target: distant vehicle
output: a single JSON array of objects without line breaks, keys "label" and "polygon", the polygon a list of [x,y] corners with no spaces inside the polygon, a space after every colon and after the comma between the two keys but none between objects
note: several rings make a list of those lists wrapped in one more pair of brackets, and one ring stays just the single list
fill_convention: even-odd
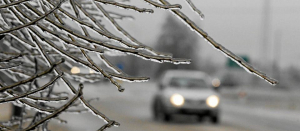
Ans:
[{"label": "distant vehicle", "polygon": [[177,114],[194,114],[201,118],[204,116],[208,116],[210,118],[211,122],[217,124],[220,120],[219,114],[220,110],[220,98],[218,92],[214,88],[208,76],[204,73],[199,71],[185,70],[169,70],[162,75],[161,80],[158,85],[159,85],[159,90],[156,94],[153,101],[152,106],[153,115],[155,120],[159,120],[168,121],[170,120],[172,115]]}]

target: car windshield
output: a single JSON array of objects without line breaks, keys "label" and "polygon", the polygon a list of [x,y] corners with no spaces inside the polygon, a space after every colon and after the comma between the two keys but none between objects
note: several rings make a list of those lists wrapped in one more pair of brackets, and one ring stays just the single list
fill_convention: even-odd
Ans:
[{"label": "car windshield", "polygon": [[193,89],[202,88],[206,88],[208,87],[206,83],[203,79],[196,78],[180,77],[175,77],[171,78],[169,85],[172,87],[179,88],[181,87]]}]

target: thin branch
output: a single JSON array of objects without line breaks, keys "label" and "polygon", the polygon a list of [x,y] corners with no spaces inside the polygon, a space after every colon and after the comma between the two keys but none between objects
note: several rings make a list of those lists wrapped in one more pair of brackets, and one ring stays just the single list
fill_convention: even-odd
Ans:
[{"label": "thin branch", "polygon": [[11,127],[5,126],[1,124],[0,125],[0,130],[4,129],[11,130]]},{"label": "thin branch", "polygon": [[12,60],[16,59],[23,56],[24,55],[20,54],[19,55],[11,57],[4,59],[0,59],[0,62],[8,62]]},{"label": "thin branch", "polygon": [[[23,64],[22,62],[18,62],[18,63],[16,63],[14,62],[15,64],[12,65],[4,66],[2,64],[0,68],[0,70],[7,70],[7,69],[10,69],[15,67],[17,67]],[[0,90],[1,90],[1,89]],[[1,91],[0,91],[1,92]]]},{"label": "thin branch", "polygon": [[19,70],[12,68],[8,70],[6,70],[11,72],[19,75],[20,75],[20,74],[24,76],[30,77],[32,74],[32,73],[27,72],[23,70]]},{"label": "thin branch", "polygon": [[154,6],[154,7],[166,9],[179,8],[181,9],[183,7],[179,4],[177,4],[171,5],[172,4],[167,5],[163,5],[159,3],[155,2],[151,0],[143,0],[150,4]]},{"label": "thin branch", "polygon": [[18,0],[20,1],[15,1],[11,3],[3,4],[5,5],[0,5],[0,9],[5,8],[19,4],[25,2],[30,1],[32,0]]},{"label": "thin branch", "polygon": [[110,11],[106,11],[109,12],[107,13],[117,16],[113,18],[116,19],[118,19],[123,20],[121,19],[127,18],[134,19],[134,17],[130,15],[125,15],[118,13]]},{"label": "thin branch", "polygon": [[[43,86],[33,90],[31,90],[25,93],[19,94],[15,95],[17,96],[7,98],[5,99],[0,99],[0,103],[11,101],[13,101],[17,99],[27,97],[27,96],[35,93],[45,89],[49,86],[53,84],[56,80],[62,76],[64,74],[61,74],[57,76],[52,80]],[[7,90],[8,93],[13,94],[15,93],[11,90]]]},{"label": "thin branch", "polygon": [[48,102],[53,101],[59,101],[68,100],[69,97],[63,96],[65,97],[59,97],[55,98],[49,97],[43,97],[31,96],[27,96],[27,98],[37,101],[44,101]]},{"label": "thin branch", "polygon": [[61,59],[60,61],[52,65],[52,67],[45,71],[39,74],[37,74],[31,77],[26,79],[13,84],[8,86],[3,86],[5,87],[0,88],[0,92],[3,92],[7,90],[8,89],[10,89],[23,84],[30,82],[34,80],[39,77],[43,76],[49,73],[58,65],[64,62],[64,59]]},{"label": "thin branch", "polygon": [[97,130],[99,131],[103,131],[115,125],[116,124],[114,120],[111,120],[111,121],[104,125],[99,129]]},{"label": "thin branch", "polygon": [[65,113],[84,113],[89,111],[89,110],[85,108],[86,109],[74,109],[76,110],[69,109],[64,112]]},{"label": "thin branch", "polygon": [[[248,63],[241,58],[230,51],[223,46],[219,44],[209,36],[208,35],[208,34],[199,27],[185,15],[181,12],[182,11],[172,9],[171,11],[176,15],[181,18],[184,22],[188,24],[190,28],[194,30],[196,32],[206,40],[213,46],[217,49],[224,53],[224,54],[230,58],[242,67],[247,71],[256,75],[270,83],[270,84],[275,85],[279,82],[272,78],[261,72],[253,67]],[[171,5],[165,0],[160,0],[163,4],[167,5]]]},{"label": "thin branch", "polygon": [[[32,47],[34,47],[36,46],[29,41],[20,37],[20,36],[16,34],[18,33],[13,32],[11,32],[7,35],[9,35],[21,43],[24,43]],[[2,27],[2,29],[3,29],[3,28]]]},{"label": "thin branch", "polygon": [[205,18],[204,14],[193,4],[192,0],[186,0],[190,7],[199,15],[202,20]]},{"label": "thin branch", "polygon": [[[88,109],[94,114],[100,118],[102,118],[104,121],[109,122],[111,121],[108,117],[96,109],[96,108],[89,104],[89,103],[82,95],[80,98],[81,101],[87,109]],[[66,79],[63,75],[62,80],[74,94],[77,92],[75,88],[72,85],[68,79]],[[40,49],[41,53],[48,62],[50,67],[53,63],[50,58],[45,52],[45,51],[42,46]],[[55,72],[58,73],[63,73],[60,70],[56,69],[55,68]],[[115,122],[115,126],[121,125],[117,122]]]},{"label": "thin branch", "polygon": [[81,49],[82,52],[86,58],[93,66],[97,68],[97,70],[101,72],[102,75],[105,75],[103,76],[110,80],[110,82],[116,86],[120,92],[123,92],[125,89],[121,87],[121,85],[114,80],[113,80],[111,76],[105,72],[104,71],[103,69],[102,69],[94,63],[92,59],[87,55],[85,51]]},{"label": "thin branch", "polygon": [[153,49],[150,47],[146,46],[137,40],[132,36],[125,30],[111,17],[110,16],[106,10],[99,4],[98,3],[94,3],[95,5],[105,16],[112,24],[115,28],[119,31],[131,41],[146,49],[148,51],[153,54],[166,57],[171,57],[171,55],[163,53],[158,52]]},{"label": "thin branch", "polygon": [[25,55],[29,55],[29,53],[18,53],[10,52],[6,52],[0,51],[0,54],[9,55],[14,55],[15,56],[20,55],[24,56]]},{"label": "thin branch", "polygon": [[[88,38],[84,36],[74,32],[71,30],[65,27],[50,19],[46,18],[46,20],[47,20],[54,25],[59,29],[62,29],[75,36],[86,41],[100,45],[110,49],[118,50],[122,52],[127,52],[138,55],[139,56],[143,57],[147,59],[156,59],[150,55],[144,54],[136,50],[128,49],[120,47],[107,44],[91,38]],[[168,57],[170,56],[165,56],[165,53],[164,56],[159,56],[160,60],[157,60],[162,62],[162,61],[174,63],[190,63],[190,61],[186,59],[173,59]],[[37,24],[42,30],[46,30],[47,32],[50,30],[44,27],[39,24]],[[29,7],[30,7],[30,9],[39,14],[37,10],[33,8],[28,5],[24,4]],[[50,33],[53,35],[62,38],[56,33],[54,33],[50,31],[49,33]],[[153,53],[152,49],[149,47],[145,47]],[[22,14],[24,15],[27,17],[29,17],[25,15],[27,14]],[[125,41],[121,41],[119,42],[123,42]],[[23,12],[18,11],[21,13]],[[126,44],[126,45],[130,46],[127,44]],[[160,53],[155,53],[158,54]],[[134,39],[133,37],[132,39]],[[158,57],[157,55],[156,57]],[[164,58],[165,57],[167,58]]]},{"label": "thin branch", "polygon": [[79,89],[74,97],[67,103],[58,109],[53,113],[45,117],[39,121],[23,130],[23,131],[34,130],[36,127],[45,122],[48,120],[49,120],[57,116],[64,111],[69,108],[70,105],[75,102],[75,99],[76,101],[78,97],[79,98],[83,93],[82,94],[83,84],[80,84],[79,87]]},{"label": "thin branch", "polygon": [[22,29],[20,28],[28,27],[28,26],[36,24],[37,22],[43,19],[48,16],[48,15],[52,13],[60,7],[63,2],[64,1],[60,1],[58,5],[54,8],[49,11],[43,15],[39,17],[34,20],[23,25],[18,26],[13,28],[1,31],[0,30],[0,35],[11,32],[17,30]]},{"label": "thin branch", "polygon": [[117,2],[104,0],[93,0],[98,2],[100,3],[113,5],[119,7],[126,9],[131,9],[142,13],[145,12],[149,13],[153,13],[155,12],[151,9],[139,8],[135,6],[123,4]]},{"label": "thin branch", "polygon": [[146,47],[139,45],[133,45],[127,42],[121,38],[114,35],[107,30],[106,31],[105,27],[102,26],[97,19],[92,16],[83,8],[82,8],[80,4],[76,2],[74,2],[85,15],[88,18],[96,25],[101,29],[105,31],[106,32],[98,32],[96,29],[96,33],[97,32],[101,35],[109,39],[110,39],[114,40],[131,48],[138,49],[142,49]]},{"label": "thin branch", "polygon": [[23,99],[19,100],[19,101],[24,104],[37,110],[40,112],[49,113],[47,114],[55,112],[57,109],[49,109],[42,106],[41,105],[32,103],[24,99]]}]

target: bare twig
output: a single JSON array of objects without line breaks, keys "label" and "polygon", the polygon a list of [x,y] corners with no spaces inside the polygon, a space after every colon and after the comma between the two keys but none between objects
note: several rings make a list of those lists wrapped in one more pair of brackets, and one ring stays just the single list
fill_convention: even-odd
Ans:
[{"label": "bare twig", "polygon": [[111,120],[111,121],[104,125],[99,129],[98,130],[98,131],[102,131],[106,130],[106,129],[111,127],[115,125],[115,121],[113,120]]},{"label": "bare twig", "polygon": [[[5,99],[0,99],[0,103],[11,101],[13,101],[17,99],[22,98],[35,93],[42,90],[46,89],[47,87],[51,85],[59,78],[64,74],[59,74],[61,75],[57,76],[52,80],[43,86],[33,90],[31,90],[25,93],[20,94],[16,94],[16,96],[7,98]],[[8,93],[13,94],[15,93],[11,90],[7,90]]]},{"label": "bare twig", "polygon": [[0,35],[3,34],[8,33],[13,31],[18,30],[22,28],[27,27],[31,25],[35,24],[39,21],[43,19],[48,16],[48,15],[52,13],[60,7],[63,2],[64,1],[60,1],[58,5],[54,8],[49,11],[42,16],[37,18],[37,19],[34,20],[23,25],[18,26],[13,28],[1,31],[0,30]]},{"label": "bare twig", "polygon": [[4,59],[0,59],[0,62],[8,62],[12,60],[16,59],[23,56],[24,55],[20,54],[19,55],[11,57]]},{"label": "bare twig", "polygon": [[143,0],[150,4],[154,6],[155,7],[166,9],[176,8],[180,8],[181,10],[182,6],[178,4],[170,5],[172,4],[167,5],[163,5],[159,3],[155,2],[151,0]]},{"label": "bare twig", "polygon": [[64,62],[64,59],[63,59],[58,62],[52,65],[52,67],[45,71],[39,74],[33,76],[24,80],[18,82],[8,86],[3,86],[5,87],[0,88],[0,92],[3,92],[7,90],[8,89],[10,89],[20,85],[23,84],[30,82],[34,80],[39,77],[43,76],[49,73],[58,65]]},{"label": "bare twig", "polygon": [[73,104],[71,103],[74,103],[77,98],[79,98],[82,94],[83,84],[80,84],[79,87],[79,89],[74,97],[67,103],[58,109],[53,113],[45,117],[39,121],[34,124],[30,126],[23,130],[25,131],[32,130],[36,128],[38,126],[46,121],[55,117],[59,115],[59,114],[67,109],[68,109],[69,106]]},{"label": "bare twig", "polygon": [[193,3],[192,0],[186,0],[190,7],[199,15],[202,20],[203,20],[205,16],[204,15]]},{"label": "bare twig", "polygon": [[15,1],[11,3],[3,4],[5,5],[0,5],[0,10],[2,8],[6,8],[12,6],[17,5],[24,2],[30,1],[32,0],[18,0],[20,1]]},{"label": "bare twig", "polygon": [[104,0],[94,0],[96,1],[104,4],[108,4],[112,5],[126,9],[131,9],[136,11],[141,12],[153,13],[154,11],[151,9],[139,8],[135,6],[122,4],[117,2]]},{"label": "bare twig", "polygon": [[[10,69],[16,67],[17,67],[23,64],[22,62],[17,62],[19,63],[14,62],[14,64],[8,65],[4,65],[6,66],[1,65],[0,70],[5,70]],[[0,88],[0,90],[1,90],[1,89]]]}]

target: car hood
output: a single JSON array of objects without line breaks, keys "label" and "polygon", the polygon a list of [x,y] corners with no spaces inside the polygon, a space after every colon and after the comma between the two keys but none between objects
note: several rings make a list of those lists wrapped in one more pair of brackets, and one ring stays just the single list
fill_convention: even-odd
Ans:
[{"label": "car hood", "polygon": [[219,96],[218,93],[211,89],[181,89],[171,88],[167,88],[164,92],[165,96],[169,97],[173,95],[174,94],[178,94],[182,95],[185,99],[196,100],[205,99],[210,96],[212,95],[216,95]]}]

